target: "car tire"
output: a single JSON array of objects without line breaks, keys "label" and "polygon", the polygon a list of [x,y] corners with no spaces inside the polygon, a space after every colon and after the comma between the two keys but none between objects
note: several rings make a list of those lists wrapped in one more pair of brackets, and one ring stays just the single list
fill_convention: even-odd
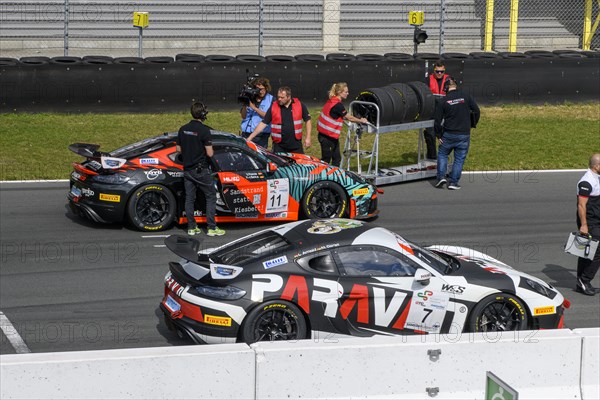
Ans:
[{"label": "car tire", "polygon": [[240,340],[248,344],[261,341],[294,340],[306,339],[308,333],[307,324],[304,315],[296,305],[285,301],[276,300],[263,303],[251,310],[246,317],[241,327]]},{"label": "car tire", "polygon": [[515,331],[527,329],[528,325],[528,315],[525,307],[522,301],[515,296],[503,293],[497,293],[486,297],[478,303],[472,311],[469,320],[469,331],[474,332]]},{"label": "car tire", "polygon": [[304,216],[309,219],[330,218],[341,218],[346,216],[348,212],[348,198],[346,193],[340,185],[334,182],[328,181],[322,181],[316,183],[307,190],[302,199],[301,205]]},{"label": "car tire", "polygon": [[156,184],[150,184],[138,188],[130,197],[127,204],[127,213],[130,223],[137,229],[144,231],[158,231],[163,230],[169,227],[173,221],[176,213],[176,199],[170,190],[164,186]]},{"label": "car tire", "polygon": [[419,109],[418,114],[415,119],[417,121],[421,121],[426,120],[434,118],[433,117],[435,106],[435,99],[432,93],[427,84],[419,81],[407,82],[407,85],[411,87],[414,91],[417,97],[419,104]]}]

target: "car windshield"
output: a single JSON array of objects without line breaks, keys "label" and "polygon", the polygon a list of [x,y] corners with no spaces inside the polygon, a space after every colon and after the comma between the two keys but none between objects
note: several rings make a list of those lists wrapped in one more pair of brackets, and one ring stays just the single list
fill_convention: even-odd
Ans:
[{"label": "car windshield", "polygon": [[210,259],[217,263],[229,265],[244,265],[270,254],[278,253],[290,245],[290,243],[286,241],[284,237],[275,232],[267,231],[230,244],[220,248],[210,254]]},{"label": "car windshield", "polygon": [[421,247],[413,243],[409,242],[412,249],[413,249],[415,256],[422,260],[439,272],[446,275],[450,274],[454,271],[458,269],[460,265],[455,259],[451,258],[447,259],[439,254],[437,253]]},{"label": "car windshield", "polygon": [[273,162],[279,166],[283,166],[291,164],[293,161],[291,158],[282,156],[272,153],[269,151],[259,146],[257,146],[258,150],[259,153],[263,155],[269,159],[269,161]]}]

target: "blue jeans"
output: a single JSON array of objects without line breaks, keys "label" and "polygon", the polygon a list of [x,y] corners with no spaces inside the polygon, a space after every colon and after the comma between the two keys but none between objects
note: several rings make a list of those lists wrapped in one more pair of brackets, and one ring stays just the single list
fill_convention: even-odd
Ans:
[{"label": "blue jeans", "polygon": [[185,210],[188,223],[188,229],[193,229],[197,227],[194,217],[196,194],[197,188],[203,192],[206,201],[205,212],[207,220],[207,229],[215,229],[216,225],[215,221],[216,207],[216,192],[211,173],[209,169],[203,169],[199,171],[195,170],[184,170],[184,184],[186,196],[185,199]]},{"label": "blue jeans", "polygon": [[449,154],[454,150],[454,160],[449,179],[449,184],[458,184],[461,176],[463,165],[467,155],[470,143],[470,135],[453,134],[445,132],[442,137],[443,141],[438,149],[437,170],[437,178],[440,179],[445,178],[447,170],[448,158]]}]

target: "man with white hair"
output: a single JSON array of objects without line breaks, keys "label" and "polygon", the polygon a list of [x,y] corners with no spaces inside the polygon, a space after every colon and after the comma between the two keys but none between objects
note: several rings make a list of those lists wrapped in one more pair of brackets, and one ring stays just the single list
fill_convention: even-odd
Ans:
[{"label": "man with white hair", "polygon": [[[596,153],[591,156],[589,163],[589,168],[577,184],[577,223],[580,233],[584,235],[591,235],[592,239],[600,240],[600,153]],[[600,266],[600,250],[597,250],[593,259],[578,257],[576,291],[583,294],[592,296],[600,292],[600,288],[594,288],[591,283]]]}]

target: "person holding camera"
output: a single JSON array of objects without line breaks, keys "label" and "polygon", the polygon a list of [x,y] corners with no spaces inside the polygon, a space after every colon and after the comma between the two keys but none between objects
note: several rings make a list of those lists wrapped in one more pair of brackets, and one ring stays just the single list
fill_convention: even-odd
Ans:
[{"label": "person holding camera", "polygon": [[458,183],[461,176],[463,164],[467,156],[470,144],[470,129],[475,127],[479,120],[480,114],[480,109],[472,97],[458,89],[457,81],[452,77],[447,77],[445,90],[446,96],[439,106],[435,108],[434,128],[439,143],[437,169],[437,179],[436,188],[442,188],[447,182],[446,177],[448,158],[450,152],[454,151],[454,159],[449,179],[448,190],[458,190],[462,187]]},{"label": "person holding camera", "polygon": [[[270,93],[271,87],[269,79],[258,76],[250,82],[251,90],[243,90],[238,98],[245,103],[241,108],[240,113],[242,118],[241,127],[241,136],[247,139],[262,120],[273,103],[273,97]],[[268,148],[268,141],[271,131],[271,127],[267,126],[260,134],[254,137],[253,141],[264,148]]]},{"label": "person holding camera", "polygon": [[215,223],[216,207],[216,192],[208,160],[214,153],[212,145],[211,128],[203,124],[208,113],[206,106],[200,102],[194,102],[191,107],[192,120],[179,129],[177,140],[177,151],[181,152],[184,170],[185,206],[188,228],[188,235],[196,235],[202,233],[201,229],[197,226],[194,216],[196,194],[197,188],[203,191],[206,202],[207,236],[220,236],[225,234],[224,230],[218,228]]},{"label": "person holding camera", "polygon": [[302,123],[304,120],[306,127],[306,135],[304,144],[308,149],[311,145],[311,136],[312,126],[310,113],[305,105],[301,103],[298,98],[292,98],[292,91],[288,86],[278,88],[277,101],[274,101],[262,120],[247,139],[252,140],[266,128],[271,123],[271,136],[273,143],[273,152],[304,153],[302,142],[302,136],[303,128]]},{"label": "person holding camera", "polygon": [[332,85],[329,91],[329,99],[325,104],[320,113],[317,124],[318,140],[321,146],[322,155],[321,160],[335,166],[340,167],[341,155],[339,145],[339,141],[344,119],[357,123],[366,123],[369,121],[365,118],[358,118],[348,114],[342,102],[348,97],[349,91],[347,83],[343,82],[339,82]]},{"label": "person holding camera", "polygon": [[[589,236],[595,240],[600,239],[600,153],[592,155],[589,161],[589,169],[579,181],[577,187],[577,223],[579,231],[582,235]],[[600,288],[593,287],[591,283],[600,267],[600,249],[597,249],[595,254],[592,260],[581,257],[578,258],[576,291],[590,296],[600,293]]]}]

